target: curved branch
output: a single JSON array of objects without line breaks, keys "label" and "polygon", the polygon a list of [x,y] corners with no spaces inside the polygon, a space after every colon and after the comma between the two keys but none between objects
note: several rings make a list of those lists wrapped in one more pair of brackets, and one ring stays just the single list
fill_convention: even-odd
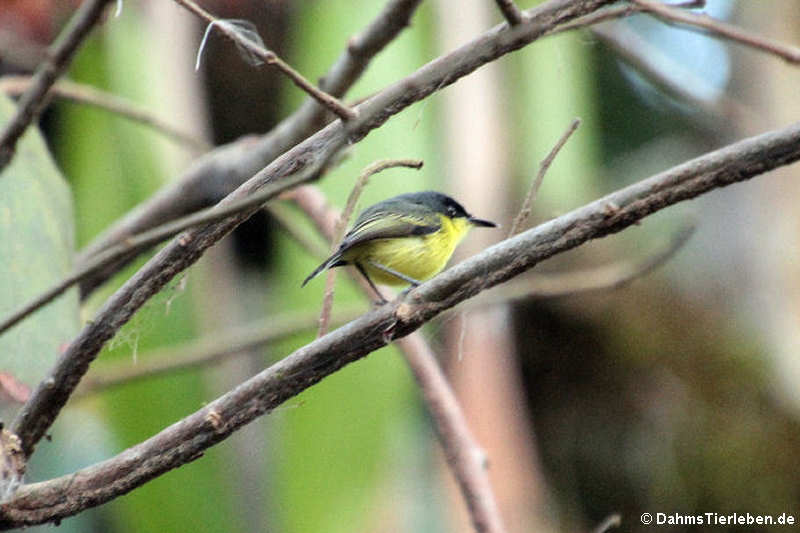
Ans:
[{"label": "curved branch", "polygon": [[66,476],[22,487],[13,498],[0,505],[0,526],[10,528],[56,520],[100,504],[128,491],[167,471],[200,457],[207,448],[227,437],[232,432],[341,368],[396,339],[407,335],[440,313],[486,289],[509,279],[550,257],[630,226],[649,215],[676,203],[693,198],[711,190],[745,180],[800,159],[800,122],[787,128],[750,138],[702,156],[616,192],[491,247],[446,271],[408,293],[406,297],[380,307],[303,347],[193,414],[167,428],[158,434],[110,459]]}]

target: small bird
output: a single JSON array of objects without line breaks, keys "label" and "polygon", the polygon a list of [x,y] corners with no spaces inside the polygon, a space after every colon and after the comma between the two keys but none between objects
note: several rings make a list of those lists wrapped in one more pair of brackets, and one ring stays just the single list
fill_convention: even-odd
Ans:
[{"label": "small bird", "polygon": [[414,287],[442,270],[450,258],[455,248],[473,226],[496,227],[495,223],[473,217],[453,198],[435,191],[425,191],[400,195],[380,202],[364,210],[344,238],[338,250],[315,269],[303,282],[303,286],[325,269],[348,265],[355,266],[379,297],[382,303],[386,302],[374,282],[395,286],[409,284]]}]

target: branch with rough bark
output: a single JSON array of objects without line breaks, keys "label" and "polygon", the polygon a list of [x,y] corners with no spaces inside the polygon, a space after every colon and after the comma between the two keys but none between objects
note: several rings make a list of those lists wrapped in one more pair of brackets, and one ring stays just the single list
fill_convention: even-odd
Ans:
[{"label": "branch with rough bark", "polygon": [[[800,124],[742,141],[689,162],[617,192],[492,247],[410,292],[406,297],[375,310],[304,347],[188,417],[116,457],[65,477],[24,486],[0,507],[0,524],[9,528],[56,520],[112,499],[173,468],[199,457],[206,448],[224,439],[235,430],[343,366],[396,339],[402,338],[444,311],[535,266],[538,262],[588,241],[621,230],[660,209],[716,188],[747,179],[800,159]],[[356,119],[334,122],[265,167],[220,203],[220,210],[259,193],[263,202],[287,189],[315,178],[343,146],[358,141],[398,112],[450,84],[479,67],[594,12],[609,2],[602,0],[552,0],[526,13],[525,20],[512,27],[504,23],[460,48],[428,64],[359,105]],[[101,348],[136,311],[178,273],[187,268],[211,246],[259,208],[257,204],[188,231],[169,244],[118,290],[69,346],[50,375],[41,382],[12,425],[24,453],[29,456],[69,398]]]},{"label": "branch with rough bark", "polygon": [[[799,124],[747,139],[702,156],[620,190],[495,245],[446,271],[408,293],[406,297],[382,306],[299,349],[193,414],[170,426],[158,434],[112,458],[69,475],[43,482],[22,486],[14,496],[0,506],[0,527],[11,528],[57,520],[108,501],[171,469],[199,458],[207,448],[223,440],[234,431],[346,365],[391,342],[407,335],[434,317],[483,291],[532,268],[541,261],[595,239],[620,231],[673,204],[693,198],[712,190],[746,180],[800,159],[800,128]],[[199,242],[193,239],[183,244],[188,247]]]}]

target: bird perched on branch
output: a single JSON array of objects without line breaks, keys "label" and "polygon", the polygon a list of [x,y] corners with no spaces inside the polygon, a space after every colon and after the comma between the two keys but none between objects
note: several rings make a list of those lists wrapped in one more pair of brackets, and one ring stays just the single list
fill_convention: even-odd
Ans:
[{"label": "bird perched on branch", "polygon": [[325,269],[352,264],[365,278],[382,302],[386,302],[374,282],[392,286],[407,285],[415,286],[440,272],[449,260],[455,248],[473,226],[496,227],[496,223],[472,217],[455,199],[438,192],[426,191],[400,195],[380,202],[364,210],[344,238],[338,250],[315,269],[303,282],[303,286]]}]

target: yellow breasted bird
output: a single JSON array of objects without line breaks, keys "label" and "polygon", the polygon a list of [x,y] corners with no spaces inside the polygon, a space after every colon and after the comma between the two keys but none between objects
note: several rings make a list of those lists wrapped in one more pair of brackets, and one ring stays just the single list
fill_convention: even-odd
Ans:
[{"label": "yellow breasted bird", "polygon": [[457,201],[439,192],[427,191],[400,195],[380,202],[364,210],[344,238],[338,250],[314,270],[303,282],[303,286],[323,270],[351,264],[357,268],[380,298],[385,301],[373,282],[389,285],[419,285],[420,281],[434,276],[442,270],[450,258],[455,248],[473,226],[496,227],[496,223],[472,217]]}]

